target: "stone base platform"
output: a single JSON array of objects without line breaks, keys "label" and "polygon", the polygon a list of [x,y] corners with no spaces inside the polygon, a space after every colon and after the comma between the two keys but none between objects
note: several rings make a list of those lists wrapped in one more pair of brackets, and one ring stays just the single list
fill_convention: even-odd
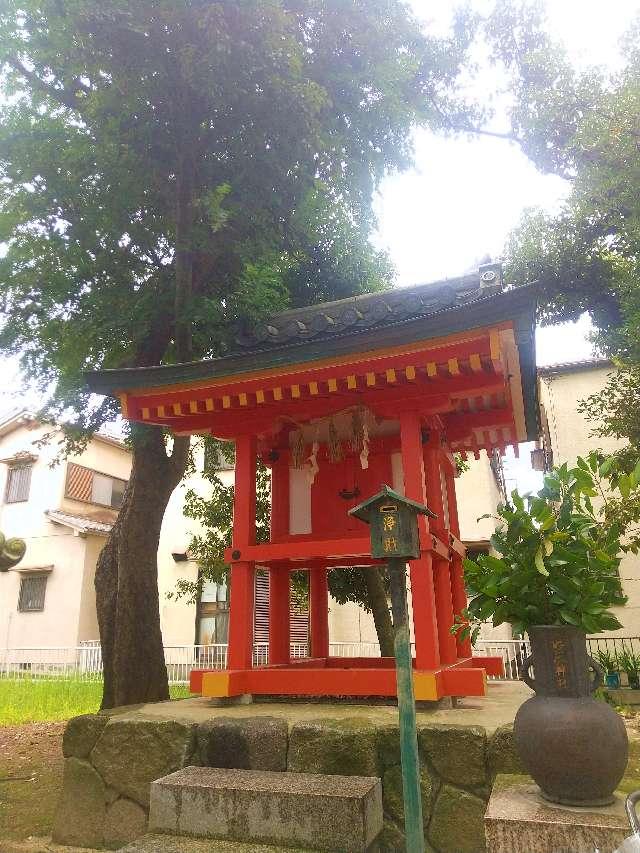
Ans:
[{"label": "stone base platform", "polygon": [[[67,725],[63,747],[66,759],[63,789],[54,830],[54,841],[78,847],[119,849],[147,834],[151,782],[190,765],[230,768],[378,777],[382,780],[384,825],[380,841],[381,853],[404,850],[403,809],[397,708],[390,705],[256,702],[232,707],[213,707],[207,699],[196,698],[120,709],[116,712],[75,718]],[[429,853],[485,853],[484,816],[495,775],[523,773],[512,743],[512,723],[518,707],[532,694],[524,684],[511,682],[491,682],[485,698],[463,698],[454,709],[432,708],[417,711],[421,765],[425,837]],[[632,742],[628,790],[640,787],[640,745]]]},{"label": "stone base platform", "polygon": [[485,817],[485,827],[487,842],[487,853],[595,853],[613,853],[631,832],[624,808],[624,793],[618,793],[614,802],[611,806],[585,809],[568,807],[548,803],[544,800],[530,778],[525,776],[497,776]]},{"label": "stone base platform", "polygon": [[[196,839],[155,834],[149,834],[126,846],[118,853],[282,853],[283,848],[260,844]],[[314,853],[313,851],[301,848],[286,847],[286,853]]]},{"label": "stone base platform", "polygon": [[[256,702],[232,707],[212,707],[208,699],[195,698],[122,709],[108,714],[82,716],[68,722],[63,747],[66,759],[63,790],[54,828],[54,841],[80,847],[119,849],[147,834],[151,782],[187,766],[375,777],[382,779],[384,826],[380,839],[381,851],[401,851],[404,845],[402,788],[397,708],[389,705]],[[420,710],[417,715],[421,761],[425,837],[429,853],[484,853],[483,818],[495,774],[522,772],[512,744],[511,723],[520,704],[532,694],[522,683],[490,683],[487,697],[460,699],[456,708]]]}]

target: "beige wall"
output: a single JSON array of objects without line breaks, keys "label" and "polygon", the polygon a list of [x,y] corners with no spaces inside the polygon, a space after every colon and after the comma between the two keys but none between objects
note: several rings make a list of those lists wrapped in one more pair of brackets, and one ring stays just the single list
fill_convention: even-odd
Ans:
[{"label": "beige wall", "polygon": [[[175,592],[177,580],[182,579],[196,581],[198,568],[194,561],[175,562],[172,553],[185,554],[193,535],[202,531],[201,524],[184,516],[183,509],[186,492],[191,489],[206,497],[211,493],[211,485],[202,477],[203,463],[203,454],[201,449],[197,448],[194,453],[194,471],[181,482],[171,495],[165,514],[161,531],[158,553],[159,593],[161,625],[165,645],[181,645],[193,643],[195,639],[196,617],[196,605],[185,603],[185,599],[175,600],[168,598],[166,594]],[[233,483],[234,475],[233,471],[221,471],[219,475],[225,486]]]},{"label": "beige wall", "polygon": [[[19,426],[0,437],[0,458],[7,460],[18,454],[31,453],[34,457],[28,501],[6,504],[5,499],[8,464],[0,463],[0,529],[6,536],[18,536],[25,539],[28,548],[23,560],[15,569],[0,575],[0,647],[19,647],[76,646],[79,642],[98,639],[93,582],[97,557],[104,543],[104,537],[95,535],[80,536],[70,528],[50,521],[45,514],[50,510],[62,510],[69,513],[88,516],[106,512],[103,508],[82,502],[65,500],[64,495],[67,462],[74,462],[104,473],[125,479],[129,476],[131,464],[130,455],[124,448],[97,440],[92,441],[85,451],[55,464],[59,448],[57,438],[41,447],[36,444],[51,428],[33,424]],[[27,572],[47,568],[47,581],[44,610],[35,612],[18,612],[20,581]]]},{"label": "beige wall", "polygon": [[[620,445],[616,440],[592,435],[594,425],[578,412],[578,402],[603,389],[612,368],[604,366],[540,376],[539,385],[540,403],[547,421],[555,465],[567,462],[571,465],[575,464],[577,457],[597,448],[609,452],[614,450]],[[626,555],[623,559],[620,570],[624,590],[629,599],[627,606],[613,610],[624,627],[611,635],[626,636],[640,636],[640,556]]]}]

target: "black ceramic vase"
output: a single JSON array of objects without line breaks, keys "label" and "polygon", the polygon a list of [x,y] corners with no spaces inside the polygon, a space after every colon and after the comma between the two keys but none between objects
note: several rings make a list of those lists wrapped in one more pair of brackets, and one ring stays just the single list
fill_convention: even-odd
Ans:
[{"label": "black ceramic vase", "polygon": [[[523,764],[540,788],[546,800],[567,805],[586,806],[604,805],[613,802],[613,793],[624,775],[628,757],[628,741],[624,721],[607,703],[593,699],[592,694],[602,682],[602,669],[587,653],[585,633],[577,628],[566,626],[535,626],[529,630],[532,653],[523,663],[523,680],[537,693],[520,707],[514,722],[515,744]],[[533,679],[528,673],[533,666]]]}]

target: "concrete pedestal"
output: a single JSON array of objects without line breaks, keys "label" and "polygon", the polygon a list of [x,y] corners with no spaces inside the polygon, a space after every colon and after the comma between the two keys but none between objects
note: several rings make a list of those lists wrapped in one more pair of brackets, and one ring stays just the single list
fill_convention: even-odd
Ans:
[{"label": "concrete pedestal", "polygon": [[560,806],[546,802],[541,796],[537,787],[528,777],[498,776],[492,792],[485,816],[485,831],[487,842],[487,853],[597,853],[612,853],[631,832],[624,810],[624,795],[618,795],[612,806],[590,809],[583,809]]}]

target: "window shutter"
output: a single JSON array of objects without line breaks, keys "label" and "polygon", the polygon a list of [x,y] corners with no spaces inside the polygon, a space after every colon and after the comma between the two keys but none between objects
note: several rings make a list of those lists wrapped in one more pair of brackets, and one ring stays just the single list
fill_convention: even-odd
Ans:
[{"label": "window shutter", "polygon": [[93,473],[91,470],[74,463],[69,463],[67,467],[67,475],[65,497],[76,500],[90,503],[92,495]]},{"label": "window shutter", "polygon": [[[255,643],[267,643],[269,638],[269,577],[267,572],[256,572],[255,591],[255,616],[254,639]],[[291,604],[290,615],[290,643],[308,645],[309,617],[308,610],[300,610]]]},{"label": "window shutter", "polygon": [[32,468],[32,464],[22,465],[15,465],[9,468],[8,472],[5,502],[8,503],[27,501],[29,496],[31,474]]}]

